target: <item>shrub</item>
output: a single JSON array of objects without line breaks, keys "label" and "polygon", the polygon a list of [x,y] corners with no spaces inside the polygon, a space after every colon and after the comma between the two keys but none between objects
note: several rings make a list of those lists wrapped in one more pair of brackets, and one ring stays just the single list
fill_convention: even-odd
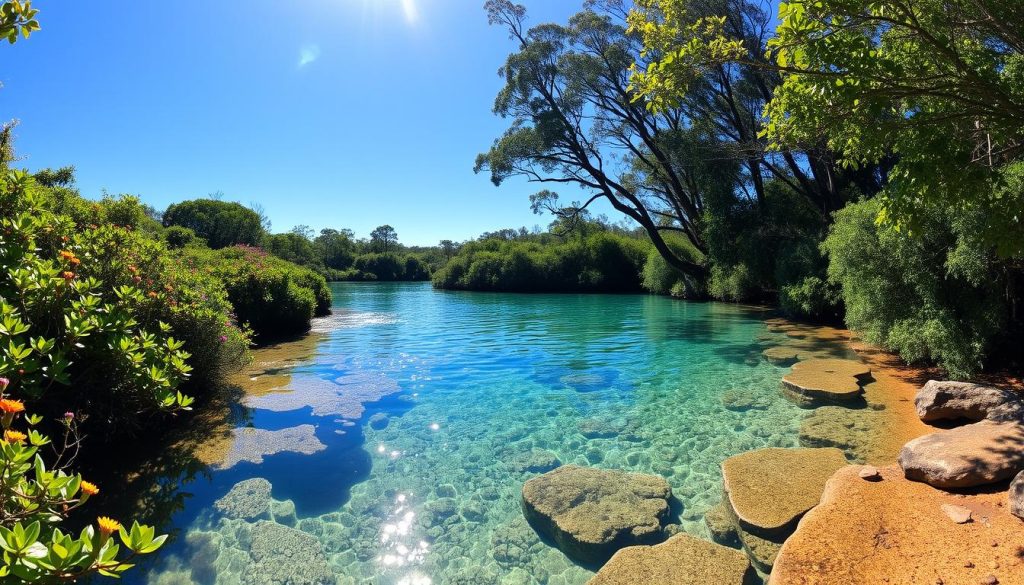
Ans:
[{"label": "shrub", "polygon": [[551,236],[522,236],[527,239],[509,239],[493,237],[463,245],[457,254],[432,277],[436,288],[496,291],[541,292],[599,291],[614,292],[632,292],[641,290],[641,271],[648,253],[649,244],[637,238],[605,231],[595,231],[587,235],[576,235],[568,239],[555,238]]},{"label": "shrub", "polygon": [[984,357],[997,343],[1007,315],[1006,284],[994,253],[981,239],[986,218],[975,212],[932,209],[924,216],[913,235],[876,222],[880,208],[879,200],[872,200],[847,206],[837,213],[834,226],[822,247],[829,257],[828,278],[841,287],[848,325],[862,334],[867,341],[898,352],[908,363],[934,361],[954,377],[967,377],[980,368]]},{"label": "shrub", "polygon": [[368,253],[356,257],[353,267],[360,272],[375,274],[376,280],[387,281],[391,281],[402,280],[404,275],[404,265],[400,258],[395,254],[391,253]]},{"label": "shrub", "polygon": [[216,278],[222,283],[239,322],[250,327],[257,337],[264,340],[301,333],[309,329],[311,318],[329,313],[331,301],[330,290],[324,278],[311,270],[290,263],[275,257],[260,249],[246,246],[236,246],[219,250],[192,248],[183,251],[183,260],[190,269],[203,272]]},{"label": "shrub", "polygon": [[179,226],[171,226],[164,231],[164,239],[169,249],[180,249],[192,244],[196,241],[196,235],[191,229]]},{"label": "shrub", "polygon": [[[156,536],[153,528],[134,523],[129,531],[111,518],[99,516],[95,526],[89,525],[76,536],[62,531],[59,526],[68,515],[99,493],[99,488],[76,474],[70,474],[67,462],[48,470],[39,449],[52,444],[50,438],[34,428],[42,422],[42,416],[26,414],[24,402],[8,397],[9,380],[0,377],[0,466],[5,471],[0,476],[0,546],[3,552],[0,562],[0,578],[5,583],[32,583],[74,581],[93,574],[116,577],[131,567],[130,561],[137,555],[152,553],[161,547],[168,536]],[[71,448],[79,442],[73,413],[69,413],[60,419],[65,431],[62,446],[55,446],[56,461],[67,461]],[[130,554],[126,556],[119,555],[118,538]]]},{"label": "shrub", "polygon": [[199,237],[204,239],[209,247],[216,249],[241,244],[254,246],[259,245],[264,235],[260,214],[238,203],[220,201],[209,199],[197,199],[170,205],[163,215],[163,223],[164,227],[179,226],[189,228]]}]

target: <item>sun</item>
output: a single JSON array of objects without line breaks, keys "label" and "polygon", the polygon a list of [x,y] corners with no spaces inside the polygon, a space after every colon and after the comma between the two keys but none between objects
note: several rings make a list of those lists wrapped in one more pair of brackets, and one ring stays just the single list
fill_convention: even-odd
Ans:
[{"label": "sun", "polygon": [[410,24],[416,22],[418,18],[418,13],[415,0],[401,0],[402,9],[406,19]]}]

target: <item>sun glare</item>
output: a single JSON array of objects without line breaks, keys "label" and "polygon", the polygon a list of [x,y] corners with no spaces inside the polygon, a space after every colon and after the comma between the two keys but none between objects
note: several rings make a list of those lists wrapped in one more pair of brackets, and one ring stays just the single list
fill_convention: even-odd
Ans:
[{"label": "sun glare", "polygon": [[402,7],[406,20],[410,23],[417,22],[418,14],[415,0],[401,0]]}]

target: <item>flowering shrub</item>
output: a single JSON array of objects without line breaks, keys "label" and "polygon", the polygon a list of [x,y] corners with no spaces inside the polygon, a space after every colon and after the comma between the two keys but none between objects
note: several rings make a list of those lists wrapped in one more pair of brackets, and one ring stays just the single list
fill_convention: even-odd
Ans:
[{"label": "flowering shrub", "polygon": [[160,411],[171,412],[188,408],[193,401],[179,387],[195,372],[203,379],[213,379],[245,358],[248,335],[230,324],[230,306],[217,281],[185,271],[160,242],[132,228],[105,223],[107,210],[117,210],[116,217],[132,216],[133,199],[87,203],[68,189],[39,187],[26,172],[5,170],[0,178],[0,335],[5,349],[0,353],[0,374],[11,379],[11,391],[32,400],[57,391],[61,409],[83,409],[103,421],[120,423],[122,429],[138,425],[140,415]]},{"label": "flowering shrub", "polygon": [[[64,441],[61,449],[57,451],[56,465],[48,470],[39,449],[52,444],[50,438],[34,429],[43,419],[39,415],[27,415],[23,402],[5,397],[9,380],[0,377],[0,425],[3,431],[0,447],[0,579],[5,583],[29,583],[71,581],[92,574],[116,577],[131,567],[130,561],[137,555],[152,553],[164,543],[166,535],[156,536],[153,528],[134,523],[128,531],[116,520],[100,516],[95,526],[89,525],[76,536],[62,531],[58,525],[71,512],[99,493],[99,488],[76,474],[70,475],[66,472],[68,447],[77,444],[74,415],[68,412],[62,419]],[[119,554],[122,544],[129,553],[126,557]]]}]

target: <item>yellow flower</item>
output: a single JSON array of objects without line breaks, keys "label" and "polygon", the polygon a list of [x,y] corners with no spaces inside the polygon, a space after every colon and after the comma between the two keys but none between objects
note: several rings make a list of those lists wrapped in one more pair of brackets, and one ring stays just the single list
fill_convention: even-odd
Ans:
[{"label": "yellow flower", "polygon": [[83,480],[81,483],[81,491],[84,495],[88,496],[92,496],[98,494],[100,490],[96,485],[88,481]]},{"label": "yellow flower", "polygon": [[10,443],[22,443],[27,439],[27,435],[18,431],[9,429],[4,432],[4,440]]},{"label": "yellow flower", "polygon": [[117,521],[111,518],[103,516],[97,517],[97,522],[101,535],[108,537],[121,528],[121,524]]},{"label": "yellow flower", "polygon": [[11,399],[0,399],[0,411],[9,414],[16,414],[25,410],[24,404],[20,401]]}]

